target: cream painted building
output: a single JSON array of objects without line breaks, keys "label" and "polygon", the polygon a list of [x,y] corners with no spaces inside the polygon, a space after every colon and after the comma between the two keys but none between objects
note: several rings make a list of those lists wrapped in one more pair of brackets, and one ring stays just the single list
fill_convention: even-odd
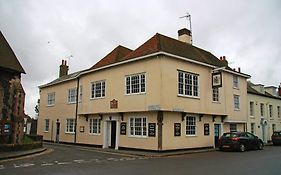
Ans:
[{"label": "cream painted building", "polygon": [[[134,51],[119,45],[91,68],[67,75],[68,67],[64,61],[60,67],[60,77],[50,83],[40,86],[40,106],[38,122],[38,134],[43,135],[44,140],[83,144],[88,144],[100,146],[104,148],[129,148],[153,150],[157,151],[209,147],[214,147],[219,136],[225,131],[245,131],[247,119],[247,79],[251,76],[229,68],[225,56],[219,59],[209,52],[194,46],[190,44],[190,32],[186,29],[181,29],[179,33],[179,39],[177,40],[157,33]],[[219,87],[212,87],[212,82]]]},{"label": "cream painted building", "polygon": [[260,84],[252,84],[250,81],[248,84],[248,123],[247,130],[261,138],[265,142],[271,141],[271,136],[274,130],[281,130],[281,87],[280,85],[277,92],[277,88],[272,86],[266,87]]}]

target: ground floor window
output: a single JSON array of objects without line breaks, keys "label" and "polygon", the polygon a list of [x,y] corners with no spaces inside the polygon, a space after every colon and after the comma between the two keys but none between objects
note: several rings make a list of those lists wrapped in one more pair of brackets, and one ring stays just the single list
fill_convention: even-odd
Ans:
[{"label": "ground floor window", "polygon": [[192,136],[196,135],[196,117],[192,116],[186,116],[186,135],[188,136]]},{"label": "ground floor window", "polygon": [[230,132],[236,132],[237,130],[237,124],[235,123],[231,123],[230,126]]},{"label": "ground floor window", "polygon": [[101,120],[98,118],[90,118],[89,121],[89,133],[92,134],[100,134],[101,126]]},{"label": "ground floor window", "polygon": [[75,131],[75,119],[67,119],[66,122],[66,133],[74,133]]},{"label": "ground floor window", "polygon": [[47,132],[49,131],[49,119],[45,119],[45,122],[44,131]]},{"label": "ground floor window", "polygon": [[147,135],[147,118],[145,117],[133,117],[131,118],[130,119],[130,134],[131,136],[135,136],[146,137]]},{"label": "ground floor window", "polygon": [[251,131],[249,131],[253,134],[255,134],[255,123],[251,123]]},{"label": "ground floor window", "polygon": [[276,124],[272,124],[272,131],[274,132],[276,129]]}]

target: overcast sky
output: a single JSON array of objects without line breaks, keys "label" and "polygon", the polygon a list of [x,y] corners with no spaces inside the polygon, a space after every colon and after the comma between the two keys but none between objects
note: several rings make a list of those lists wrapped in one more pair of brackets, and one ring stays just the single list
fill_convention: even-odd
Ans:
[{"label": "overcast sky", "polygon": [[114,0],[0,0],[0,29],[9,43],[27,73],[21,77],[26,94],[25,112],[33,118],[35,115],[34,108],[39,97],[38,86],[51,81],[57,78],[61,60],[73,55],[70,59],[70,73],[91,67],[118,45],[122,45],[134,50],[157,32],[177,39],[177,31],[184,27],[189,28],[188,20],[178,18],[189,12],[192,18],[193,44],[211,52],[216,56],[226,56],[232,68],[241,67],[241,72],[252,75],[251,82],[278,86],[281,80],[281,0],[236,0],[231,2],[222,0]]}]

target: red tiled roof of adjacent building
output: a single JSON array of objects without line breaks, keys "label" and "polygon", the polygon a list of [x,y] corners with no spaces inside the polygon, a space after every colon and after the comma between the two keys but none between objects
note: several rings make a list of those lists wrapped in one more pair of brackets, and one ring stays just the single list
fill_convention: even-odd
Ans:
[{"label": "red tiled roof of adjacent building", "polygon": [[1,31],[0,32],[0,67],[6,69],[10,71],[13,71],[21,73],[25,73],[25,72],[23,68],[17,58],[15,54],[7,41]]}]

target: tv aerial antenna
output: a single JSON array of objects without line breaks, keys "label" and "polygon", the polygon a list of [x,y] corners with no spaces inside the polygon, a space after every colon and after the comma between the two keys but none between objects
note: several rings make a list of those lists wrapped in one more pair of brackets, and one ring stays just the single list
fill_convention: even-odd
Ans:
[{"label": "tv aerial antenna", "polygon": [[[179,17],[182,18],[186,18],[189,24],[189,29],[192,37],[192,27],[191,20],[191,16],[187,11],[186,15]],[[192,44],[192,40],[191,38],[191,42]]]},{"label": "tv aerial antenna", "polygon": [[72,56],[74,55],[70,55],[65,58],[68,59],[68,65],[70,68],[70,58],[74,57]]}]

